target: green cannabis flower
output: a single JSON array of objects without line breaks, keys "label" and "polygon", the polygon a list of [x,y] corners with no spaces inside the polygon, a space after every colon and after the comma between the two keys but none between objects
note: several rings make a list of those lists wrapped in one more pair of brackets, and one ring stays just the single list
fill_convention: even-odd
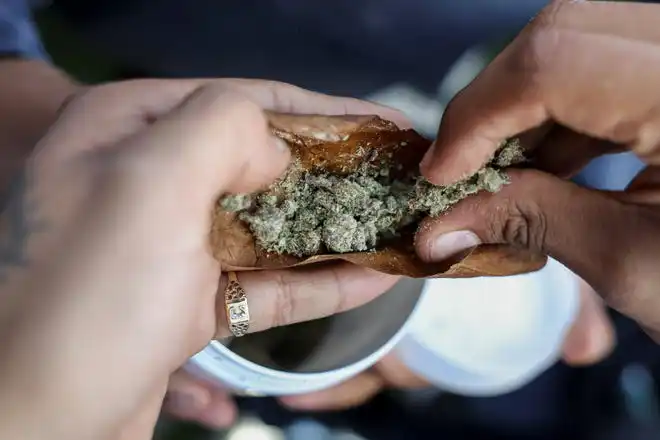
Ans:
[{"label": "green cannabis flower", "polygon": [[318,173],[302,172],[294,166],[281,180],[262,193],[250,195],[241,194],[224,197],[220,202],[222,210],[238,213],[238,217],[247,224],[260,247],[266,251],[303,257],[318,254],[325,251],[332,253],[363,252],[375,249],[381,241],[396,237],[401,229],[418,221],[425,215],[437,216],[466,197],[483,190],[494,193],[509,182],[503,168],[524,161],[523,151],[516,139],[505,143],[487,165],[470,177],[449,186],[435,186],[421,177],[413,175],[399,180],[391,179],[389,171],[390,165],[385,164],[382,169],[364,168],[345,176]]}]

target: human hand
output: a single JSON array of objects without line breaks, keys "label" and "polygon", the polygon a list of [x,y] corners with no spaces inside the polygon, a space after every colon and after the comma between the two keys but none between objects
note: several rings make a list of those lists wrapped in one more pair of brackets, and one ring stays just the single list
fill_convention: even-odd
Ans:
[{"label": "human hand", "polygon": [[[520,134],[524,143],[531,148],[537,170],[514,170],[510,172],[511,184],[495,195],[479,195],[459,204],[446,215],[423,225],[418,234],[417,251],[426,260],[439,259],[479,243],[505,243],[546,253],[556,258],[582,277],[614,308],[636,320],[658,340],[660,333],[660,297],[657,293],[660,240],[660,138],[657,90],[660,70],[660,5],[627,2],[554,1],[467,87],[457,95],[447,108],[434,146],[423,162],[422,171],[434,183],[442,184],[456,180],[480,167],[503,139]],[[595,156],[626,149],[633,152],[648,165],[624,192],[609,192],[586,189],[561,179],[572,175]]]},{"label": "human hand", "polygon": [[[2,307],[0,321],[4,361],[0,368],[0,431],[8,438],[107,438],[113,435],[149,439],[165,390],[168,376],[212,338],[228,335],[223,312],[216,315],[219,266],[210,255],[207,242],[212,207],[220,193],[252,191],[276,178],[288,164],[289,152],[268,135],[262,108],[310,113],[378,113],[396,121],[398,113],[349,99],[331,98],[278,83],[254,81],[130,81],[94,88],[69,102],[55,126],[40,143],[27,168],[23,184],[3,216]],[[241,282],[250,299],[253,331],[328,315],[368,302],[393,284],[397,278],[350,266],[338,265],[330,268],[241,274]]]}]

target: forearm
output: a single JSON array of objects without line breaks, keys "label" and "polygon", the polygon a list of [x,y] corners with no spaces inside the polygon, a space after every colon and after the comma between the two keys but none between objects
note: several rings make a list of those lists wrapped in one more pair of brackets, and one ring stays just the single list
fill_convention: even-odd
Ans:
[{"label": "forearm", "polygon": [[78,86],[75,81],[63,72],[45,61],[38,60],[0,59],[0,195],[14,174],[21,168],[37,142],[44,134],[55,119],[59,108],[67,97],[76,91]]}]

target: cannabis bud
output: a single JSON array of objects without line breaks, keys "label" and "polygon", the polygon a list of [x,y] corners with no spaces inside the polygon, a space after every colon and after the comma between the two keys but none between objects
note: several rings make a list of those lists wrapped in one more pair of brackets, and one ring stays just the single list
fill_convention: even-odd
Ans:
[{"label": "cannabis bud", "polygon": [[[214,218],[213,245],[216,257],[225,265],[234,268],[275,268],[335,259],[343,259],[390,273],[412,276],[436,275],[453,270],[444,263],[432,264],[419,261],[412,250],[412,240],[418,221],[427,216],[438,216],[466,197],[482,191],[496,192],[509,181],[504,168],[524,161],[523,149],[515,139],[504,143],[487,165],[468,178],[448,186],[435,186],[419,175],[418,164],[431,143],[412,130],[401,130],[392,123],[373,116],[299,116],[270,114],[272,132],[289,143],[294,160],[284,176],[264,191],[253,194],[228,195],[220,199]],[[509,249],[498,251],[501,269],[491,272],[506,274],[525,271],[538,266],[543,259],[523,252]]]}]

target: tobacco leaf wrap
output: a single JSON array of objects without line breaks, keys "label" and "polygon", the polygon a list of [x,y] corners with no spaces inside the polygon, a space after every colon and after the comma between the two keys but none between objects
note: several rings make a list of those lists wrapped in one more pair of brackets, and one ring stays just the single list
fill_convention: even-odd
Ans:
[{"label": "tobacco leaf wrap", "polygon": [[[427,263],[420,260],[413,249],[414,230],[403,232],[400,237],[373,251],[338,254],[324,254],[303,258],[266,252],[258,246],[250,230],[238,217],[237,213],[224,211],[219,205],[214,209],[210,241],[214,257],[220,262],[223,271],[242,271],[286,268],[341,260],[389,274],[418,278],[437,277],[449,277],[504,276],[536,271],[545,265],[546,257],[529,251],[504,245],[482,245],[446,261],[435,263]],[[355,171],[366,162],[377,161],[385,155],[395,163],[401,164],[402,173],[416,169],[431,143],[412,129],[400,129],[393,123],[375,116],[349,115],[336,116],[296,115],[269,113],[269,120],[272,133],[288,143],[294,158],[298,159],[303,170],[312,171],[318,170],[331,173],[348,174]]]}]

